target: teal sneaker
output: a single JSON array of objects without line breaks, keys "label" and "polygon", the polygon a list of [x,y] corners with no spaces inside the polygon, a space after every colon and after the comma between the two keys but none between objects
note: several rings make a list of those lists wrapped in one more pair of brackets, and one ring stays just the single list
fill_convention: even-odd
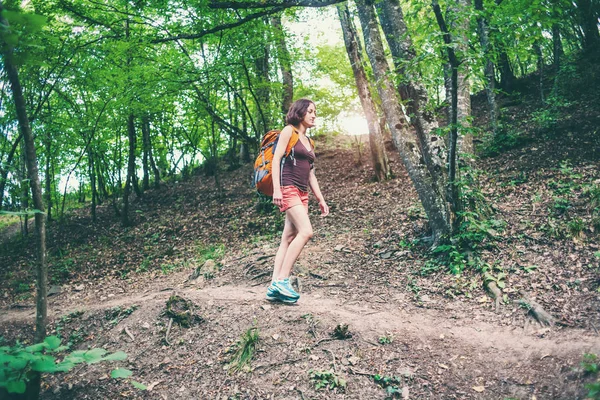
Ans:
[{"label": "teal sneaker", "polygon": [[272,285],[275,291],[277,291],[279,299],[284,302],[293,303],[297,302],[300,296],[292,287],[289,282],[289,278],[287,278],[279,281],[275,281]]},{"label": "teal sneaker", "polygon": [[279,301],[278,294],[279,294],[273,283],[273,281],[270,286],[267,289],[266,296],[266,300],[273,302],[278,301]]}]

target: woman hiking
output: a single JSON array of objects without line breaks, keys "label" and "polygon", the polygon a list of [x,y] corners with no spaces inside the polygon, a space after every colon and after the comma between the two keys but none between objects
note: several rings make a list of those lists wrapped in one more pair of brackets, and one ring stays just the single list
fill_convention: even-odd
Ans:
[{"label": "woman hiking", "polygon": [[[281,131],[278,144],[274,152],[272,164],[273,190],[273,202],[281,211],[286,213],[284,229],[282,235],[281,242],[275,257],[274,268],[271,285],[267,289],[266,299],[270,301],[280,301],[286,303],[296,303],[300,296],[290,285],[289,278],[294,264],[306,244],[314,236],[308,213],[308,189],[310,189],[318,200],[322,218],[329,214],[329,208],[322,194],[315,174],[313,165],[315,158],[313,143],[306,135],[307,129],[315,126],[316,112],[316,105],[309,99],[300,99],[293,103],[286,116],[286,127]],[[293,135],[298,135],[298,139],[287,158],[283,156]]]}]

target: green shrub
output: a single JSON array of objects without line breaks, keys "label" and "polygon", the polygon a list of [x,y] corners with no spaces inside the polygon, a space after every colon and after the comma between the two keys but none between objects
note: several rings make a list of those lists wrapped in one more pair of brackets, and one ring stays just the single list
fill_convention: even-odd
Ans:
[{"label": "green shrub", "polygon": [[[82,363],[91,364],[106,361],[120,361],[126,359],[127,355],[121,351],[110,354],[104,349],[98,348],[87,350],[79,350],[64,354],[70,347],[61,345],[61,340],[55,336],[49,336],[43,342],[26,347],[18,343],[13,346],[0,346],[0,388],[4,388],[9,393],[24,394],[29,381],[39,373],[51,373],[68,372],[77,365]],[[135,386],[139,388],[145,388],[135,381]],[[119,374],[129,370],[121,369]]]},{"label": "green shrub", "polygon": [[316,390],[318,390],[322,388],[326,388],[330,390],[339,389],[340,391],[344,391],[347,385],[346,380],[339,376],[332,370],[312,370],[312,368],[309,372],[309,376],[314,385]]},{"label": "green shrub", "polygon": [[257,327],[252,327],[246,330],[238,342],[231,349],[234,353],[228,368],[231,371],[237,372],[242,371],[250,371],[250,364],[256,352],[256,347],[260,339],[259,331]]},{"label": "green shrub", "polygon": [[[584,359],[580,365],[585,373],[589,375],[592,375],[598,378],[600,371],[600,366],[598,362],[598,356],[595,354],[585,354]],[[587,399],[600,400],[600,380],[597,380],[596,382],[584,385],[587,390],[588,390]]]}]

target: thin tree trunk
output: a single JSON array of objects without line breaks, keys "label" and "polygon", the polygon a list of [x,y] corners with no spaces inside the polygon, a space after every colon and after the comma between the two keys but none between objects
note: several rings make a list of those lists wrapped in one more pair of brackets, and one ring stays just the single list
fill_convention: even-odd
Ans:
[{"label": "thin tree trunk", "polygon": [[128,128],[129,148],[128,165],[126,181],[123,196],[122,222],[123,226],[130,226],[129,213],[129,197],[133,180],[135,173],[135,151],[136,147],[135,118],[133,114],[130,114],[128,118],[128,122],[127,126]]},{"label": "thin tree trunk", "polygon": [[51,214],[52,208],[52,185],[53,177],[51,165],[51,149],[52,151],[51,143],[51,139],[48,133],[45,139],[46,164],[45,167],[45,194],[47,209],[47,222],[52,220]]},{"label": "thin tree trunk", "polygon": [[142,159],[143,175],[143,182],[142,189],[145,191],[149,189],[149,155],[150,151],[149,130],[148,131],[149,125],[147,116],[142,117],[142,123],[141,127],[142,131],[142,137],[143,155]]},{"label": "thin tree trunk", "polygon": [[[27,164],[26,143],[22,141],[20,172],[19,176],[21,193],[21,207],[25,210],[29,210],[29,195],[30,189],[29,180],[25,178],[27,178]],[[29,215],[25,214],[23,217],[24,222],[22,225],[22,236],[29,236]]]},{"label": "thin tree trunk", "polygon": [[281,14],[277,14],[270,20],[275,29],[277,36],[277,49],[279,58],[280,70],[282,77],[282,98],[281,111],[284,122],[285,122],[285,117],[293,101],[293,74],[291,66],[291,57],[286,43],[284,29],[283,31],[281,20]]},{"label": "thin tree trunk", "polygon": [[[42,342],[46,336],[47,314],[47,279],[46,228],[46,216],[44,212],[41,184],[39,177],[34,137],[27,114],[26,105],[13,56],[13,49],[10,44],[4,43],[3,53],[4,63],[4,68],[10,81],[19,127],[24,139],[27,168],[32,190],[34,206],[36,210],[35,217],[38,262],[36,268],[37,275],[36,284],[37,288],[35,333],[34,338],[36,344]],[[41,374],[35,374],[28,384],[28,399],[34,399],[39,397]],[[0,22],[5,30],[9,28],[8,21],[2,16],[4,8],[0,0]]]},{"label": "thin tree trunk", "polygon": [[498,111],[495,93],[495,77],[494,64],[492,60],[490,43],[489,38],[489,29],[488,22],[484,15],[483,0],[474,0],[475,6],[477,13],[478,34],[483,53],[484,59],[485,90],[486,92],[490,122],[494,136],[496,136],[498,124]]},{"label": "thin tree trunk", "polygon": [[[257,104],[256,102],[257,113],[258,121],[260,121],[258,129],[259,129],[260,135],[269,130],[271,122],[268,113],[270,101],[270,81],[269,72],[270,52],[269,46],[264,44],[262,54],[253,61],[257,72],[258,82],[256,89]],[[268,19],[264,22],[268,25]]]},{"label": "thin tree trunk", "polygon": [[[377,22],[373,7],[365,4],[365,0],[357,0],[356,2],[361,23],[367,52],[375,76],[387,123],[405,166],[418,194],[422,204],[429,218],[429,222],[434,241],[439,240],[441,236],[450,233],[452,228],[452,221],[449,206],[445,200],[445,188],[440,192],[436,183],[440,181],[440,177],[433,177],[426,163],[427,159],[419,147],[419,141],[414,133],[409,130],[408,123],[400,105],[396,90],[393,86],[389,76],[390,70],[386,60]],[[443,169],[440,173],[444,173]]]},{"label": "thin tree trunk", "polygon": [[[437,0],[432,0],[432,5],[439,27],[443,34],[443,38],[446,45],[446,49],[451,70],[451,108],[450,131],[448,159],[448,195],[452,209],[453,214],[457,215],[461,211],[460,204],[460,198],[458,188],[456,184],[457,170],[457,152],[459,113],[460,107],[459,102],[460,94],[459,84],[460,76],[459,72],[460,62],[457,57],[454,49],[451,36],[443,16]],[[458,217],[453,221],[458,222]]]},{"label": "thin tree trunk", "polygon": [[94,161],[93,152],[90,150],[88,153],[89,171],[91,190],[91,209],[92,223],[96,223],[97,221],[96,211],[97,201],[96,177],[95,174]]},{"label": "thin tree trunk", "polygon": [[553,61],[554,71],[557,72],[560,70],[560,64],[563,54],[564,56],[564,51],[561,38],[560,27],[557,22],[552,25],[553,50],[553,56],[554,60]]},{"label": "thin tree trunk", "polygon": [[368,122],[369,136],[371,155],[375,172],[375,176],[378,181],[382,181],[390,178],[391,172],[388,158],[385,149],[383,137],[380,126],[375,104],[372,98],[367,77],[364,69],[362,57],[362,50],[357,39],[356,30],[352,21],[347,4],[337,5],[338,14],[342,28],[346,49],[352,68],[363,111]]},{"label": "thin tree trunk", "polygon": [[156,164],[154,159],[152,141],[150,127],[150,121],[148,117],[145,117],[142,122],[142,132],[145,137],[147,148],[148,158],[150,164],[150,168],[152,169],[154,177],[154,187],[159,189],[160,185],[160,172]]},{"label": "thin tree trunk", "polygon": [[536,54],[537,58],[537,64],[539,76],[539,88],[541,103],[545,102],[545,97],[543,81],[544,77],[544,66],[543,55],[541,47],[539,41],[535,41],[533,45],[534,49],[534,53]]}]

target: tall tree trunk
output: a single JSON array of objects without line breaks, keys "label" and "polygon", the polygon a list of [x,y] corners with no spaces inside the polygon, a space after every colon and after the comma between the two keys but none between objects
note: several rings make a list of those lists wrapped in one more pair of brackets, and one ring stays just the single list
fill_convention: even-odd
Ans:
[{"label": "tall tree trunk", "polygon": [[160,186],[160,171],[157,166],[154,159],[152,141],[150,127],[150,119],[146,116],[142,121],[142,131],[144,139],[144,146],[147,146],[147,150],[148,158],[150,164],[150,168],[152,169],[154,177],[154,186],[157,190]]},{"label": "tall tree trunk", "polygon": [[[29,210],[29,196],[30,188],[29,181],[27,178],[27,163],[26,144],[27,143],[23,142],[21,152],[21,161],[19,175],[21,194],[21,207],[25,210]],[[23,236],[29,236],[29,216],[30,215],[26,214],[23,216],[22,233]]]},{"label": "tall tree trunk", "polygon": [[[357,0],[356,2],[361,23],[368,56],[375,76],[387,123],[397,147],[402,160],[413,183],[423,206],[428,215],[434,241],[436,241],[442,236],[451,232],[452,226],[452,219],[450,210],[445,198],[445,188],[439,189],[438,183],[443,180],[440,176],[432,176],[431,169],[437,169],[434,167],[428,168],[425,152],[421,150],[419,141],[415,134],[409,130],[408,123],[400,105],[397,93],[389,77],[390,70],[385,55],[373,6],[365,4],[365,0]],[[439,175],[446,173],[443,169],[436,171]],[[420,104],[415,104],[417,109]]]},{"label": "tall tree trunk", "polygon": [[[445,161],[446,155],[444,141],[433,133],[439,126],[433,113],[427,110],[428,96],[425,87],[420,83],[419,78],[407,68],[402,70],[406,87],[408,94],[411,113],[411,123],[415,128],[420,149],[425,164],[428,169],[435,190],[442,194],[445,190]],[[408,64],[414,61],[416,55],[411,38],[408,32],[402,11],[398,0],[383,0],[377,3],[379,19],[394,60],[395,65]],[[387,122],[389,127],[389,117],[386,113]]]},{"label": "tall tree trunk", "polygon": [[360,47],[360,43],[357,39],[356,30],[352,21],[347,4],[337,5],[338,14],[342,29],[347,52],[352,68],[363,111],[368,122],[369,136],[371,155],[375,172],[375,176],[378,181],[382,181],[390,178],[391,172],[388,158],[385,149],[383,137],[380,127],[376,107],[370,92],[369,83],[364,69],[362,57],[362,50]]},{"label": "tall tree trunk", "polygon": [[47,209],[47,221],[51,221],[52,219],[51,213],[52,209],[52,183],[53,179],[52,166],[51,159],[52,161],[51,152],[52,148],[51,143],[51,139],[49,133],[45,138],[45,144],[46,160],[45,169],[45,194]]},{"label": "tall tree trunk", "polygon": [[[463,61],[459,66],[457,72],[457,123],[459,124],[458,147],[458,151],[471,154],[474,152],[473,143],[473,135],[469,133],[471,112],[470,83],[468,78],[470,74],[469,67],[469,63]],[[453,0],[448,3],[449,14],[453,17],[448,24],[449,30],[455,33],[451,39],[455,46],[459,58],[464,60],[468,52],[470,20],[469,16],[470,0]]]},{"label": "tall tree trunk", "polygon": [[598,29],[598,17],[593,7],[592,0],[575,0],[579,13],[581,26],[584,34],[584,39],[583,46],[586,51],[591,51],[600,47],[600,35]]},{"label": "tall tree trunk", "polygon": [[543,55],[541,47],[538,40],[536,40],[533,45],[534,51],[536,55],[537,59],[537,64],[539,76],[539,90],[541,102],[545,102],[545,97],[543,81],[544,77],[544,66]]},{"label": "tall tree trunk", "polygon": [[492,58],[489,37],[489,27],[487,19],[485,18],[483,6],[483,0],[474,0],[477,16],[478,34],[483,54],[484,60],[485,89],[486,93],[490,123],[495,137],[498,125],[498,111],[495,93],[495,77],[494,64]]},{"label": "tall tree trunk", "polygon": [[97,202],[97,196],[96,179],[94,163],[94,159],[92,150],[89,150],[88,153],[89,172],[91,191],[91,214],[93,223],[97,222],[96,210]]},{"label": "tall tree trunk", "polygon": [[426,93],[419,89],[425,89],[415,86],[415,78],[410,69],[404,66],[411,62],[416,56],[408,30],[404,20],[402,9],[398,0],[385,0],[374,3],[376,4],[378,16],[393,57],[396,75],[402,78],[397,88],[401,99],[406,103],[407,114],[413,114],[415,103],[422,104],[422,96],[427,97]]},{"label": "tall tree trunk", "polygon": [[123,196],[123,207],[121,215],[122,219],[122,226],[130,226],[129,213],[129,197],[133,180],[135,173],[135,157],[136,143],[135,122],[135,118],[133,114],[130,114],[128,118],[127,129],[128,127],[129,148],[128,165],[126,181]]},{"label": "tall tree trunk", "polygon": [[281,112],[285,124],[285,117],[293,101],[293,75],[291,65],[291,57],[286,43],[284,30],[282,29],[281,14],[277,14],[270,20],[275,29],[277,36],[277,50],[279,58],[280,70],[282,77],[282,97]]},{"label": "tall tree trunk", "polygon": [[[270,129],[271,123],[269,114],[270,94],[270,79],[269,74],[270,50],[268,45],[264,45],[262,52],[259,56],[255,58],[254,63],[257,72],[258,84],[256,88],[256,101],[258,128],[260,136]],[[264,22],[268,25],[268,19]]]},{"label": "tall tree trunk", "polygon": [[142,131],[142,140],[143,154],[142,158],[143,176],[143,182],[142,189],[145,191],[149,189],[149,156],[150,150],[149,129],[148,117],[144,116],[142,119],[142,123],[141,127]]},{"label": "tall tree trunk", "polygon": [[553,66],[556,73],[560,70],[560,64],[563,54],[564,56],[564,51],[561,38],[560,27],[558,23],[554,23],[552,26],[553,50]]},{"label": "tall tree trunk", "polygon": [[102,165],[102,160],[99,156],[95,163],[95,167],[97,180],[98,192],[98,204],[100,205],[109,198],[109,194],[106,185],[105,179],[103,175]]},{"label": "tall tree trunk", "polygon": [[[26,104],[19,79],[18,71],[13,56],[13,46],[6,42],[2,36],[3,46],[4,69],[10,82],[20,131],[24,139],[27,168],[31,186],[34,206],[36,210],[35,218],[37,249],[38,262],[36,268],[36,285],[37,289],[35,334],[34,338],[36,343],[42,342],[46,336],[47,314],[47,283],[48,279],[46,245],[46,216],[44,212],[41,184],[39,177],[36,152],[34,139],[26,109]],[[33,399],[39,397],[41,376],[38,372],[28,384],[28,398]],[[9,28],[8,22],[3,16],[4,7],[0,0],[0,23],[3,27],[3,36]]]},{"label": "tall tree trunk", "polygon": [[[443,38],[446,45],[446,49],[451,70],[451,103],[450,130],[448,160],[448,196],[452,208],[452,212],[456,215],[461,211],[460,204],[460,199],[458,187],[456,184],[457,170],[457,152],[459,113],[460,107],[459,103],[460,95],[460,89],[459,84],[460,78],[459,73],[460,63],[455,52],[452,38],[442,14],[440,7],[437,0],[432,0],[432,5],[439,27],[443,34]],[[458,218],[453,221],[457,222]],[[455,225],[454,229],[458,228]]]}]

